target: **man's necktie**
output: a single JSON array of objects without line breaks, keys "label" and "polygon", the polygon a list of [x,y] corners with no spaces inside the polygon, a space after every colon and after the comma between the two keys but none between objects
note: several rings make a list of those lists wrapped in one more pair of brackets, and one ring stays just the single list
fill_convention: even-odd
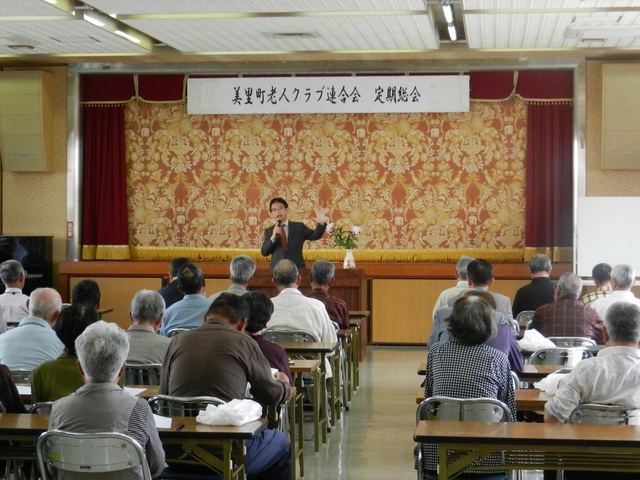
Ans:
[{"label": "man's necktie", "polygon": [[282,227],[281,242],[282,247],[286,252],[287,250],[287,237],[285,229],[285,225],[283,223]]}]

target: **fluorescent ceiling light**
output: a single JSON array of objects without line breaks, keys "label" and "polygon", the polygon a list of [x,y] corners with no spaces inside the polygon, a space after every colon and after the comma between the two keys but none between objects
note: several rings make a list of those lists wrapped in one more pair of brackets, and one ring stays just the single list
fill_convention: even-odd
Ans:
[{"label": "fluorescent ceiling light", "polygon": [[115,30],[115,34],[116,34],[134,43],[139,44],[141,43],[141,40],[127,33],[120,30]]},{"label": "fluorescent ceiling light", "polygon": [[453,23],[449,23],[447,29],[448,27],[448,31],[451,41],[456,41],[457,39],[457,32],[454,24]]},{"label": "fluorescent ceiling light", "polygon": [[85,13],[83,17],[84,20],[96,26],[100,27],[104,27],[105,23],[102,21],[86,13]]},{"label": "fluorescent ceiling light", "polygon": [[453,9],[452,5],[448,2],[442,4],[443,12],[446,22],[449,24],[453,23]]}]

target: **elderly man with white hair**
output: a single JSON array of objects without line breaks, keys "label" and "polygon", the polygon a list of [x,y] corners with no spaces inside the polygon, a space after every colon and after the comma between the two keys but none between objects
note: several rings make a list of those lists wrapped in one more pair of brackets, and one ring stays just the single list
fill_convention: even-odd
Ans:
[{"label": "elderly man with white hair", "polygon": [[[78,367],[85,384],[74,393],[53,403],[48,428],[83,433],[112,432],[123,433],[135,439],[144,449],[152,476],[158,476],[164,468],[165,456],[152,413],[147,401],[126,392],[117,384],[124,371],[129,345],[126,333],[115,324],[100,321],[91,325],[77,338],[75,343],[78,359]],[[114,480],[141,479],[139,468],[109,474],[103,473],[100,477]],[[66,471],[64,478],[87,478],[82,474],[75,474]]]},{"label": "elderly man with white hair", "polygon": [[591,306],[597,311],[601,318],[605,318],[608,308],[615,303],[622,301],[633,303],[640,306],[640,299],[636,298],[631,291],[631,289],[635,282],[635,269],[629,265],[623,264],[619,264],[614,266],[611,272],[611,282],[612,292],[608,296],[596,300]]},{"label": "elderly man with white hair", "polygon": [[4,364],[11,370],[32,370],[44,362],[55,359],[63,352],[64,346],[52,328],[61,312],[62,302],[60,294],[52,288],[38,288],[31,293],[29,304],[29,316],[21,320],[17,327],[0,335],[0,363]]},{"label": "elderly man with white hair", "polygon": [[139,365],[148,364],[161,364],[164,360],[165,354],[172,339],[157,334],[162,322],[165,310],[165,300],[158,292],[151,290],[141,290],[133,296],[130,309],[130,317],[133,323],[127,330],[130,347],[126,363]]}]

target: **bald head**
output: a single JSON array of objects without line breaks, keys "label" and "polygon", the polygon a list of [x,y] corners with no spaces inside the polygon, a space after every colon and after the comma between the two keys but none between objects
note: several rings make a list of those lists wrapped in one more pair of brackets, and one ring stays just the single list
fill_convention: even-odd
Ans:
[{"label": "bald head", "polygon": [[55,321],[60,313],[62,306],[62,302],[60,294],[55,289],[49,288],[38,288],[31,293],[29,301],[29,312],[30,316],[43,319],[52,325]]}]

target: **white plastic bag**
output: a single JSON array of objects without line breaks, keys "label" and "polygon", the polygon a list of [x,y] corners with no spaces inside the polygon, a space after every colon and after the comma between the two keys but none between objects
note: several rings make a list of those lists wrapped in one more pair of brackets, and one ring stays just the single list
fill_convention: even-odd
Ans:
[{"label": "white plastic bag", "polygon": [[550,340],[542,335],[541,333],[534,329],[525,330],[524,335],[522,339],[518,341],[521,351],[534,352],[539,349],[544,348],[554,348],[556,345]]},{"label": "white plastic bag", "polygon": [[262,406],[258,403],[252,400],[246,399],[241,400],[235,399],[227,403],[217,406],[208,404],[206,410],[201,410],[196,418],[197,423],[213,425],[228,425],[239,426],[259,419],[262,415]]},{"label": "white plastic bag", "polygon": [[555,395],[558,388],[560,382],[568,373],[553,373],[540,380],[540,382],[534,383],[534,387],[539,389],[550,395]]}]

